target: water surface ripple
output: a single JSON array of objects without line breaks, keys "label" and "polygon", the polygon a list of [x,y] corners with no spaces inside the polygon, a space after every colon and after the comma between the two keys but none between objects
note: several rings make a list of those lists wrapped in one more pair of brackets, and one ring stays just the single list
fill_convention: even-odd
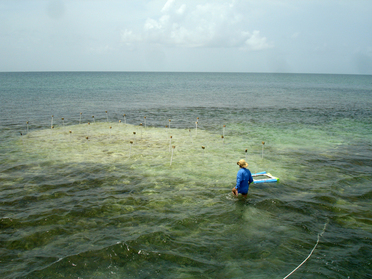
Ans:
[{"label": "water surface ripple", "polygon": [[[57,73],[0,73],[0,239],[1,243],[0,272],[3,278],[283,278],[308,256],[323,229],[327,225],[312,256],[292,276],[304,278],[372,278],[372,191],[371,187],[372,167],[372,80],[370,76],[219,73],[82,73],[61,72]],[[235,183],[237,168],[236,162],[242,158],[246,159],[252,172],[267,171],[280,178],[280,183],[251,184],[247,199],[233,197],[230,192]]]}]

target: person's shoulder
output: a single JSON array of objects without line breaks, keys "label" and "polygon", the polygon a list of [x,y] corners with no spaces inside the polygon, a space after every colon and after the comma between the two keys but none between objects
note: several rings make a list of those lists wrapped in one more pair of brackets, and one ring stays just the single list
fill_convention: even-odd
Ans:
[{"label": "person's shoulder", "polygon": [[240,168],[239,172],[242,173],[247,173],[250,171],[246,168]]}]

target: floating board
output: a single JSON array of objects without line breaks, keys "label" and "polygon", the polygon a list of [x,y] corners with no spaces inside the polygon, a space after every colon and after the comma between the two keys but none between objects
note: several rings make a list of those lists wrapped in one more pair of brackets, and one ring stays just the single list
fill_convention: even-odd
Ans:
[{"label": "floating board", "polygon": [[255,183],[261,183],[274,182],[278,182],[279,180],[279,178],[273,176],[269,173],[265,173],[267,172],[265,171],[253,174],[252,175],[254,184]]}]

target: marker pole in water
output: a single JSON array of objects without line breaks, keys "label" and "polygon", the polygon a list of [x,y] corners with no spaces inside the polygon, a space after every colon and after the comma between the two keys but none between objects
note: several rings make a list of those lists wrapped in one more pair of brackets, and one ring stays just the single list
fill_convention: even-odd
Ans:
[{"label": "marker pole in water", "polygon": [[[248,155],[247,151],[249,150],[245,149],[245,156],[247,164],[248,162],[248,158],[247,153]],[[252,169],[253,173],[256,173],[253,171]]]},{"label": "marker pole in water", "polygon": [[169,119],[169,128],[170,130],[171,119]]},{"label": "marker pole in water", "polygon": [[28,133],[28,127],[29,121],[26,122],[27,128],[27,135]]},{"label": "marker pole in water", "polygon": [[108,123],[108,116],[107,111],[105,111],[107,120]]},{"label": "marker pole in water", "polygon": [[224,136],[223,135],[221,136],[222,142],[224,145]]},{"label": "marker pole in water", "polygon": [[63,127],[64,125],[64,118],[61,118],[63,122]]},{"label": "marker pole in water", "polygon": [[53,126],[53,119],[54,115],[52,115],[51,122],[51,129]]},{"label": "marker pole in water", "polygon": [[80,112],[80,117],[79,124],[81,124],[82,112]]},{"label": "marker pole in water", "polygon": [[87,135],[86,137],[88,149],[89,151],[89,137]]},{"label": "marker pole in water", "polygon": [[171,159],[170,162],[170,167],[172,165],[173,151],[175,148],[174,144],[172,147]]},{"label": "marker pole in water", "polygon": [[141,140],[142,138],[142,128],[143,124],[141,123],[140,122],[140,126],[141,136]]},{"label": "marker pole in water", "polygon": [[196,136],[197,134],[197,128],[198,122],[197,121],[195,122],[196,128]]},{"label": "marker pole in water", "polygon": [[126,123],[126,114],[123,114],[124,120],[125,125]]},{"label": "marker pole in water", "polygon": [[265,143],[263,140],[262,142],[262,158],[263,160],[264,148]]},{"label": "marker pole in water", "polygon": [[93,115],[92,118],[94,121],[95,124],[95,119]]},{"label": "marker pole in water", "polygon": [[130,141],[130,148],[129,157],[131,157],[131,150],[133,142],[134,141]]},{"label": "marker pole in water", "polygon": [[146,128],[146,116],[144,116],[145,130]]}]

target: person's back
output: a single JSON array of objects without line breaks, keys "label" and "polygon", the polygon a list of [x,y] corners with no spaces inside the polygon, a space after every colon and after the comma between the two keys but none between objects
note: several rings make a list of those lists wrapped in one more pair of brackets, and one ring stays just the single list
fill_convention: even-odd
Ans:
[{"label": "person's back", "polygon": [[249,170],[250,169],[242,168],[238,171],[237,178],[237,184],[239,183],[240,185],[238,189],[238,192],[244,194],[248,193],[249,188],[249,184],[254,181],[253,180],[251,173]]},{"label": "person's back", "polygon": [[234,187],[232,191],[236,196],[240,193],[245,197],[247,196],[249,188],[249,184],[253,182],[253,178],[250,171],[246,167],[249,165],[242,159],[237,163],[240,167],[240,168],[237,174],[237,180],[235,188]]}]

